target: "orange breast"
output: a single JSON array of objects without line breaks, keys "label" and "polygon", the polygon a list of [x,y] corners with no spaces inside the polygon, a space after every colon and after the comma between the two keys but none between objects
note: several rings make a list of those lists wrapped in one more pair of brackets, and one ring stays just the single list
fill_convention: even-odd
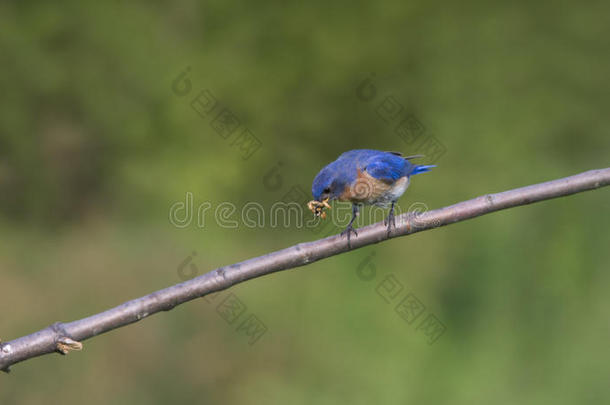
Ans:
[{"label": "orange breast", "polygon": [[340,201],[348,201],[358,203],[372,204],[378,201],[381,197],[389,192],[393,185],[380,180],[373,177],[366,172],[358,169],[357,179],[351,184],[347,186],[339,198]]}]

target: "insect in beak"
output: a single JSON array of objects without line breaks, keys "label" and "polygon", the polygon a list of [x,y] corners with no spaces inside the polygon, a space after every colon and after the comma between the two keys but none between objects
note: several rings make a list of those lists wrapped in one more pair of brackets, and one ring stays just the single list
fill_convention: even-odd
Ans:
[{"label": "insect in beak", "polygon": [[324,212],[325,207],[326,208],[331,209],[331,207],[328,202],[330,198],[326,198],[321,201],[311,200],[307,205],[310,211],[316,216],[318,216],[325,220],[326,217],[326,212]]}]

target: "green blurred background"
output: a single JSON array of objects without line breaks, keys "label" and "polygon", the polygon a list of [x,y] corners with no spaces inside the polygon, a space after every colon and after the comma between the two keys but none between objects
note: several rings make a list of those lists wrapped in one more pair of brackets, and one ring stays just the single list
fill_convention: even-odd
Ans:
[{"label": "green blurred background", "polygon": [[[417,153],[378,113],[379,105],[390,95],[425,128],[425,137],[436,140],[444,149],[433,172],[416,177],[400,203],[405,208],[418,201],[433,209],[480,195],[609,166],[610,38],[609,2],[490,2],[357,1],[292,3],[263,1],[91,2],[0,2],[0,309],[0,337],[7,341],[60,321],[75,320],[180,281],[178,269],[189,257],[197,274],[321,236],[322,232],[294,227],[222,228],[207,216],[204,228],[193,222],[181,229],[170,224],[169,208],[192,192],[194,204],[231,202],[240,207],[253,200],[269,208],[274,201],[290,198],[293,187],[307,191],[317,171],[343,151],[363,147]],[[604,403],[610,399],[609,301],[610,191],[600,190],[515,209],[354,251],[307,266],[244,283],[229,290],[248,308],[239,320],[229,325],[203,298],[85,342],[84,352],[40,357],[15,366],[11,374],[0,376],[0,403],[146,403],[189,402],[250,404],[493,403]],[[241,121],[239,129],[225,139],[212,128],[213,116],[200,117],[191,107],[192,98],[206,88]],[[394,307],[409,292],[427,308],[411,325],[399,318]],[[237,324],[253,313],[268,330],[253,346]],[[417,323],[430,313],[443,323],[446,332],[431,345]],[[392,274],[405,288],[390,304],[375,291]],[[261,143],[247,160],[237,138],[246,127]],[[189,67],[190,93],[182,97],[172,90],[172,82]],[[357,87],[369,77],[377,92],[371,102],[358,97]],[[361,278],[363,267],[376,272],[372,280]]]}]

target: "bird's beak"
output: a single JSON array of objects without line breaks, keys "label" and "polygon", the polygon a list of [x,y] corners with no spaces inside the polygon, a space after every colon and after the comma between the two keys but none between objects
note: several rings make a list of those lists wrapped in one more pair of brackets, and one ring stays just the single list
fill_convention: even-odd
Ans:
[{"label": "bird's beak", "polygon": [[329,209],[333,208],[329,205],[328,200],[329,202],[329,197],[326,197],[328,198],[322,200],[322,205],[320,208],[320,214],[319,214],[322,219],[325,219],[326,217],[326,212],[323,211],[324,207]]}]

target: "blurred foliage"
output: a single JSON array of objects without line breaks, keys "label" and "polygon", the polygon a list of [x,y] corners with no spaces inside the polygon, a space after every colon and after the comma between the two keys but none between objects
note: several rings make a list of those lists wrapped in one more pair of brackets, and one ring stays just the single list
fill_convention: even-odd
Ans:
[{"label": "blurred foliage", "polygon": [[[310,230],[273,227],[226,229],[216,225],[211,210],[204,226],[173,227],[168,220],[169,207],[192,193],[196,207],[205,202],[260,203],[266,207],[290,194],[295,186],[307,191],[317,171],[343,151],[363,147],[415,153],[377,113],[380,104],[391,95],[446,148],[434,172],[416,177],[400,205],[422,202],[435,208],[472,197],[608,166],[610,106],[609,2],[441,2],[245,2],[66,2],[0,2],[0,248],[1,300],[0,335],[5,341],[35,331],[57,320],[74,320],[179,281],[177,268],[190,254],[199,273],[319,236]],[[601,403],[609,401],[608,247],[610,242],[609,190],[601,190],[509,211],[375,246],[244,284],[231,289],[269,329],[255,346],[218,316],[213,305],[201,300],[85,343],[85,351],[63,358],[48,356],[15,366],[12,376],[0,378],[0,403],[105,403],[165,403],[169,402],[333,404],[340,403]],[[417,326],[405,323],[375,289],[391,273],[447,326],[445,334],[431,346]],[[225,139],[212,128],[213,116],[200,117],[190,102],[205,89],[240,120],[240,129]],[[261,141],[261,148],[246,160],[235,139],[245,127]],[[171,85],[187,69],[192,91],[180,97]],[[372,101],[364,101],[355,90],[368,78],[378,91]],[[356,273],[366,262],[377,270],[375,279],[364,282]]]}]

